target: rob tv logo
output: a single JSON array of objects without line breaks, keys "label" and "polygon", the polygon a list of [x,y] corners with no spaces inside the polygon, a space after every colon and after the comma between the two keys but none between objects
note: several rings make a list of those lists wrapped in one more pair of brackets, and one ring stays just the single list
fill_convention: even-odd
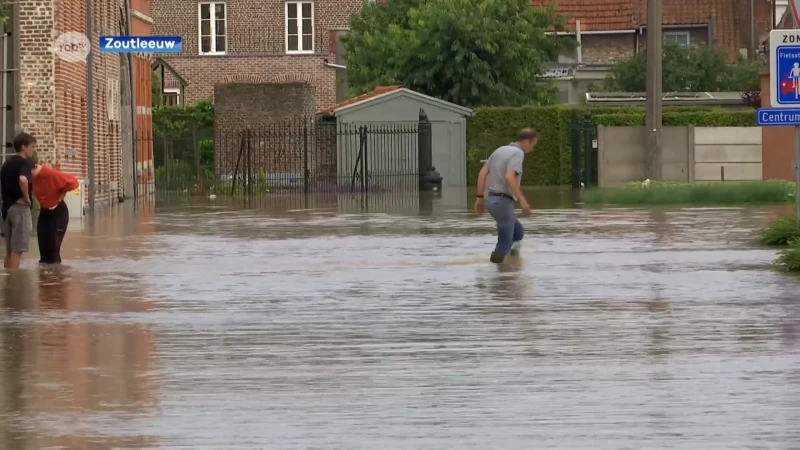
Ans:
[{"label": "rob tv logo", "polygon": [[56,40],[53,49],[54,54],[63,60],[70,62],[85,62],[91,50],[91,44],[87,36],[79,32],[67,32],[60,35]]}]

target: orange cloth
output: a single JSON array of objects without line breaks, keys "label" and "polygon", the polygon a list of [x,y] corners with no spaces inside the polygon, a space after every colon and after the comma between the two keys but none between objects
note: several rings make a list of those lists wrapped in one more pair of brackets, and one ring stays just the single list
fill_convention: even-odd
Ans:
[{"label": "orange cloth", "polygon": [[43,165],[40,171],[33,181],[33,193],[40,205],[44,209],[51,209],[57,207],[61,199],[61,195],[79,188],[79,183],[77,178],[73,176]]}]

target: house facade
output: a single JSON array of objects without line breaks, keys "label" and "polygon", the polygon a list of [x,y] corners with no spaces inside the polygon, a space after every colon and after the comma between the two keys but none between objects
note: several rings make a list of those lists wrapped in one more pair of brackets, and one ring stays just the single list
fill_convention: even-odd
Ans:
[{"label": "house facade", "polygon": [[[130,99],[122,100],[128,91],[124,88],[122,62],[120,54],[99,53],[98,35],[124,35],[122,15],[124,5],[128,5],[132,14],[152,23],[147,14],[149,0],[134,0],[132,4],[118,0],[92,0],[91,5],[91,21],[87,30],[86,2],[79,0],[58,0],[44,3],[30,0],[9,3],[6,13],[8,20],[2,24],[4,29],[2,51],[3,77],[3,158],[14,152],[11,143],[17,132],[24,131],[37,137],[39,159],[72,174],[87,182],[93,180],[94,206],[113,203],[133,194],[136,159],[143,165],[148,158],[145,148],[134,158],[131,130],[134,119]],[[136,78],[138,96],[136,119],[142,128],[149,125],[150,89],[149,71],[146,78]],[[88,53],[92,55],[93,76],[90,82],[87,71]],[[131,24],[141,34],[148,34],[147,26]],[[94,133],[90,143],[89,128],[91,123]],[[141,171],[142,181],[146,183],[147,172]],[[90,84],[93,96],[89,96]],[[123,147],[128,152],[125,158]]]},{"label": "house facade", "polygon": [[[187,104],[201,99],[214,98],[216,86],[239,83],[259,85],[302,84],[310,88],[315,104],[293,112],[311,115],[317,110],[332,106],[347,93],[340,87],[345,71],[337,48],[339,35],[346,32],[350,16],[362,6],[364,0],[244,0],[235,2],[184,0],[153,0],[152,7],[155,35],[182,36],[184,53],[160,55],[179,76],[165,75],[164,86],[166,102],[177,103],[180,95]],[[294,91],[287,88],[287,98],[275,98],[275,102],[290,101]],[[274,95],[282,96],[281,90],[272,89]],[[239,101],[249,101],[244,96]]]},{"label": "house facade", "polygon": [[[555,3],[557,12],[569,17],[568,31],[560,34],[574,36],[581,45],[571,54],[562,55],[558,63],[553,65],[548,76],[556,80],[560,88],[561,101],[571,103],[578,102],[591,84],[601,82],[610,72],[611,67],[618,61],[632,58],[645,49],[647,38],[647,0],[597,0],[590,2],[578,0],[534,0],[534,6],[547,6]],[[663,38],[685,45],[698,46],[710,45],[726,50],[732,59],[738,54],[747,57],[756,57],[773,24],[773,3],[767,0],[678,0],[663,0],[662,10],[663,14],[662,26]]]}]

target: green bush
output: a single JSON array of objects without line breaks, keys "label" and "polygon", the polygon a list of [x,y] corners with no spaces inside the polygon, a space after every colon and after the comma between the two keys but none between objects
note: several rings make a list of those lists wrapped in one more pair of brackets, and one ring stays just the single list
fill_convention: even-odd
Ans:
[{"label": "green bush", "polygon": [[[577,114],[583,123],[586,108],[559,106],[543,107],[490,107],[476,108],[468,123],[467,136],[467,153],[468,184],[474,185],[482,160],[498,147],[514,140],[518,131],[525,127],[533,127],[540,133],[540,140],[536,150],[525,160],[523,185],[565,185],[570,183],[571,173],[571,136],[570,123],[572,116]],[[755,111],[749,108],[729,109],[702,107],[673,107],[664,109],[663,122],[664,126],[755,126]],[[589,107],[594,126],[645,126],[645,109],[637,107]]]},{"label": "green bush", "polygon": [[788,247],[780,252],[775,264],[784,271],[791,272],[800,272],[800,237],[794,237],[788,241]]},{"label": "green bush", "polygon": [[763,245],[770,246],[787,246],[791,240],[800,238],[800,222],[794,217],[783,217],[774,221],[768,226],[761,230],[758,237],[758,242]]},{"label": "green bush", "polygon": [[767,181],[763,182],[689,183],[656,182],[644,183],[632,183],[624,187],[615,189],[592,189],[582,192],[583,202],[590,205],[645,205],[706,204],[787,203],[791,198],[790,194],[794,188],[793,183],[782,181]]}]

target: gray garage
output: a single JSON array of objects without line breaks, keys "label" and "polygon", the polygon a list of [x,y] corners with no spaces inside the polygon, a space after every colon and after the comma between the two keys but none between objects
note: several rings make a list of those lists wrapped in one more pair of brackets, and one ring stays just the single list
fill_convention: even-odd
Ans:
[{"label": "gray garage", "polygon": [[[339,129],[365,126],[370,130],[394,130],[398,129],[413,130],[409,133],[403,132],[371,133],[369,141],[363,144],[353,139],[345,139],[345,135],[340,132],[337,141],[337,157],[340,177],[347,177],[359,152],[360,145],[378,149],[379,158],[369,158],[367,170],[379,172],[381,168],[374,166],[390,164],[397,171],[404,167],[405,173],[416,172],[417,160],[416,126],[419,122],[420,110],[424,111],[431,123],[432,133],[432,158],[434,167],[442,174],[444,187],[466,187],[466,119],[474,113],[471,109],[444,101],[398,86],[378,87],[375,91],[347,101],[323,112],[323,116],[334,117]],[[379,159],[382,154],[392,153],[391,163]],[[409,174],[410,181],[415,178]]]}]

